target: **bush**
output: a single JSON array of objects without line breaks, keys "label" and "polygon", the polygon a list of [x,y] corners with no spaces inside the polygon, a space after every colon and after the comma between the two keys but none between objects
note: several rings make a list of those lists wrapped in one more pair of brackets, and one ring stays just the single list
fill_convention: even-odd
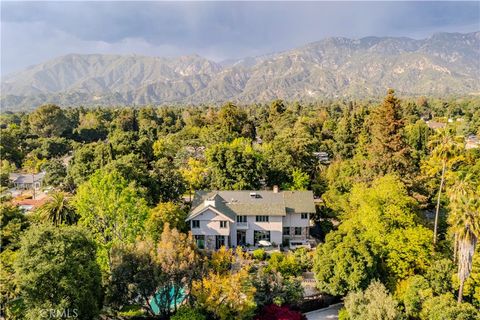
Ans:
[{"label": "bush", "polygon": [[355,292],[349,293],[345,299],[345,307],[348,313],[348,315],[351,319],[362,320],[398,320],[402,315],[397,305],[397,303],[388,292],[384,285],[378,281],[374,280],[364,292]]},{"label": "bush", "polygon": [[443,295],[437,296],[429,299],[424,303],[423,308],[420,314],[420,319],[425,320],[437,320],[450,319],[461,320],[480,319],[480,312],[472,305],[468,303],[457,304],[451,292]]},{"label": "bush", "polygon": [[306,271],[310,271],[313,267],[313,263],[314,251],[310,251],[309,249],[305,248],[299,248],[294,251],[293,250],[293,255],[296,261],[296,262],[304,272]]},{"label": "bush", "polygon": [[252,254],[253,258],[257,260],[262,261],[265,259],[266,253],[265,255],[265,250],[260,248],[253,251]]},{"label": "bush", "polygon": [[302,272],[301,266],[297,262],[293,254],[284,254],[279,252],[275,252],[270,255],[268,262],[268,268],[266,269],[279,272],[285,277],[294,276],[292,277],[299,276]]},{"label": "bush", "polygon": [[178,309],[178,311],[169,319],[174,320],[206,320],[206,316],[204,314],[200,309],[187,306],[183,306]]},{"label": "bush", "polygon": [[422,308],[424,301],[432,297],[432,290],[429,285],[428,281],[423,277],[419,275],[415,275],[400,283],[397,289],[397,295],[401,302],[403,303],[407,316],[414,318],[418,318],[420,312]]},{"label": "bush", "polygon": [[345,308],[343,308],[339,310],[338,319],[341,320],[350,320],[350,318],[348,312]]},{"label": "bush", "polygon": [[293,310],[287,306],[279,306],[275,304],[271,304],[264,307],[260,313],[253,319],[258,320],[303,320],[307,318],[300,312]]}]

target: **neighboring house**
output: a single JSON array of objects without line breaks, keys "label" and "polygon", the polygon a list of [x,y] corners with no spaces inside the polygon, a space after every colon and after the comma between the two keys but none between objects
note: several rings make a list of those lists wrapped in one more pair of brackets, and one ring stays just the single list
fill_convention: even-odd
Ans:
[{"label": "neighboring house", "polygon": [[42,185],[42,182],[45,175],[45,172],[41,172],[37,174],[33,174],[11,173],[9,176],[10,181],[11,181],[16,189],[24,190],[33,189],[33,186],[35,186],[35,189],[39,189]]},{"label": "neighboring house", "polygon": [[465,147],[468,151],[468,149],[472,149],[479,148],[480,146],[480,140],[478,137],[478,136],[472,134],[468,136],[465,141]]},{"label": "neighboring house", "polygon": [[24,212],[29,212],[34,210],[38,208],[44,204],[49,199],[46,197],[41,198],[43,199],[29,199],[13,200],[13,203],[20,207]]},{"label": "neighboring house", "polygon": [[315,206],[312,191],[279,191],[277,187],[272,191],[197,191],[194,197],[191,210],[186,220],[190,224],[192,232],[200,248],[217,249],[223,246],[229,247],[255,245],[261,240],[266,240],[277,246],[290,240],[305,240],[309,237],[310,216],[315,213]]},{"label": "neighboring house", "polygon": [[426,121],[427,126],[432,129],[436,130],[438,129],[442,129],[446,127],[446,123],[433,121]]}]

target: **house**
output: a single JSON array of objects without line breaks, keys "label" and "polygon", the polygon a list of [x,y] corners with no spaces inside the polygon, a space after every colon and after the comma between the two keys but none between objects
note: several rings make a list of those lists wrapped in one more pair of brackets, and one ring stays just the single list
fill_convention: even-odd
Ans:
[{"label": "house", "polygon": [[10,180],[13,184],[16,189],[25,190],[32,189],[33,186],[35,186],[35,189],[39,189],[42,185],[42,182],[45,175],[45,172],[41,172],[37,174],[10,173],[9,178]]},{"label": "house", "polygon": [[465,144],[465,148],[468,150],[469,149],[475,149],[480,147],[480,140],[476,135],[472,134],[466,138]]},{"label": "house", "polygon": [[436,130],[438,129],[442,129],[446,127],[446,123],[433,121],[426,121],[427,126],[432,129]]},{"label": "house", "polygon": [[22,211],[26,213],[34,210],[40,207],[47,202],[48,198],[44,197],[40,199],[27,199],[13,200],[13,203],[18,206],[19,206]]},{"label": "house", "polygon": [[306,240],[309,235],[310,217],[316,211],[312,191],[279,191],[277,186],[271,191],[197,191],[194,197],[191,210],[186,220],[190,224],[192,233],[200,248],[217,249],[223,246],[230,247],[256,245],[261,240],[266,240],[275,245],[290,241]]}]

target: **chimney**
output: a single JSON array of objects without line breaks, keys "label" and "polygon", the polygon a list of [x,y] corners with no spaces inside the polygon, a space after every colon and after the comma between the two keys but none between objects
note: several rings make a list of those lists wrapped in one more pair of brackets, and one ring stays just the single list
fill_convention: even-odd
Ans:
[{"label": "chimney", "polygon": [[279,188],[278,185],[274,185],[273,187],[273,191],[274,193],[278,193],[279,192]]}]

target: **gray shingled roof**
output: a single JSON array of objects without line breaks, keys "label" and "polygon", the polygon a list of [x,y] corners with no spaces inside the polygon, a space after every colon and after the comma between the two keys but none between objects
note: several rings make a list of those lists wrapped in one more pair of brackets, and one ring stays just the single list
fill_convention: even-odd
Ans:
[{"label": "gray shingled roof", "polygon": [[33,181],[38,182],[42,181],[45,175],[45,172],[41,172],[39,173],[34,175],[30,174],[12,173],[10,173],[9,178],[13,183],[21,183],[25,184],[26,183],[30,183],[30,185]]},{"label": "gray shingled roof", "polygon": [[[205,208],[204,202],[206,199],[215,197],[215,208],[230,218],[235,219],[235,215],[261,215],[284,216],[288,213],[315,213],[315,208],[312,191],[280,191],[276,193],[272,191],[197,191],[192,202],[192,209],[188,217],[190,217],[196,214],[200,211]],[[250,193],[255,193],[257,197],[252,197]]]}]

